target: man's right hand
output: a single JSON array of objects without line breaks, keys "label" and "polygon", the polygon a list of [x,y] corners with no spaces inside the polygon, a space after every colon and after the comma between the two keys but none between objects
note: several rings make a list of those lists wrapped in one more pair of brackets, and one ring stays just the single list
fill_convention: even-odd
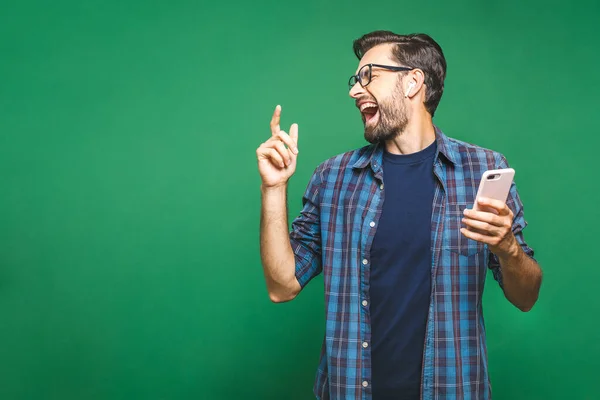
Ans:
[{"label": "man's right hand", "polygon": [[261,177],[263,187],[268,188],[272,188],[286,185],[289,178],[295,173],[298,150],[297,146],[298,138],[298,124],[292,124],[290,128],[289,135],[280,128],[281,107],[278,105],[275,110],[270,124],[271,130],[271,137],[256,150],[258,163],[259,173]]}]

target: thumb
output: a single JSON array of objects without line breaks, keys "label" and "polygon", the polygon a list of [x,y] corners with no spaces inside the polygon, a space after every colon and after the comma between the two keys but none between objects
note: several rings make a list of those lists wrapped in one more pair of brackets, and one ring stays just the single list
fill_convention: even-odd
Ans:
[{"label": "thumb", "polygon": [[291,125],[290,130],[290,138],[293,140],[297,148],[298,142],[298,124],[295,124],[295,123]]}]

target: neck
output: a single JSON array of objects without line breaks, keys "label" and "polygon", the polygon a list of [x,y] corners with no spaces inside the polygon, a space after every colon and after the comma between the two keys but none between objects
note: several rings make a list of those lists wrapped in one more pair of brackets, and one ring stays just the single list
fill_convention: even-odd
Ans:
[{"label": "neck", "polygon": [[430,114],[425,111],[420,113],[414,113],[411,117],[405,129],[392,140],[386,141],[385,145],[387,152],[394,154],[411,154],[423,150],[434,142],[436,138],[435,133],[435,129]]}]

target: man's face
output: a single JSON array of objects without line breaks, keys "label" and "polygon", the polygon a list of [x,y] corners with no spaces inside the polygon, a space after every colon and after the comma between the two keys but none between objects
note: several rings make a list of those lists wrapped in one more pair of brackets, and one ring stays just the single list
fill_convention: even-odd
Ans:
[{"label": "man's face", "polygon": [[[404,93],[402,87],[402,73],[376,67],[372,67],[370,84],[363,88],[358,82],[352,87],[349,94],[355,101],[361,113],[365,129],[364,134],[366,140],[371,143],[381,142],[393,139],[404,130],[408,122],[407,110],[404,101]],[[374,47],[365,53],[359,64],[356,74],[366,64],[377,64],[399,66],[391,57],[392,44],[383,44]]]}]

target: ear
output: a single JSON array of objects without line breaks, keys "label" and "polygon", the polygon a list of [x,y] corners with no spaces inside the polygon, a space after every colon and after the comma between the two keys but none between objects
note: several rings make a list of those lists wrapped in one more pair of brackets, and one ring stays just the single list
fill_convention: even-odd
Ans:
[{"label": "ear", "polygon": [[424,85],[424,74],[422,70],[418,69],[413,69],[407,76],[405,82],[405,98],[410,98],[414,97],[418,93],[419,93]]}]

